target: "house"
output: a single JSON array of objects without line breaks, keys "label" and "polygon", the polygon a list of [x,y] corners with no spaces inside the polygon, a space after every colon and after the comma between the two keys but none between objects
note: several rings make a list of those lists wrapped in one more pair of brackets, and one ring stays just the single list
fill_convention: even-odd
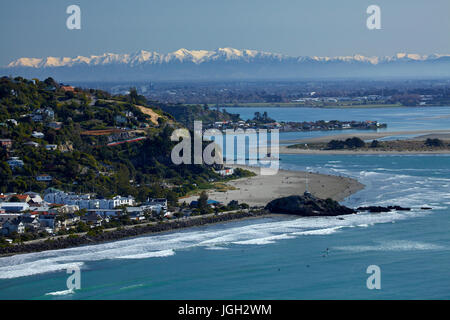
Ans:
[{"label": "house", "polygon": [[31,201],[31,199],[30,195],[26,194],[17,194],[15,195],[14,195],[10,198],[17,198],[18,202],[27,203],[30,201]]},{"label": "house", "polygon": [[29,196],[30,198],[29,202],[36,204],[40,204],[44,201],[43,200],[40,195],[40,194],[33,192],[26,192],[25,194]]},{"label": "house", "polygon": [[55,114],[52,108],[45,108],[43,114],[44,114],[44,118],[47,120],[53,120],[55,115]]},{"label": "house", "polygon": [[10,139],[0,139],[0,146],[6,149],[10,149],[12,146],[12,142],[14,142]]},{"label": "house", "polygon": [[139,221],[145,220],[145,218],[144,211],[139,207],[128,207],[127,210],[128,215],[130,219],[130,220]]},{"label": "house", "polygon": [[72,226],[78,223],[81,219],[80,217],[74,214],[68,214],[64,216],[64,220],[61,221],[61,225],[67,228],[68,227]]},{"label": "house", "polygon": [[129,206],[133,206],[135,203],[135,198],[129,195],[128,197],[116,196],[112,198],[113,208],[124,205]]},{"label": "house", "polygon": [[79,206],[75,205],[64,205],[62,206],[56,207],[49,210],[50,213],[61,214],[72,214],[80,210]]},{"label": "house", "polygon": [[39,229],[40,225],[39,218],[33,215],[34,216],[21,216],[20,219],[25,228],[26,228],[30,229],[34,231]]},{"label": "house", "polygon": [[42,113],[34,113],[32,116],[32,120],[35,122],[41,122],[43,121],[43,117]]},{"label": "house", "polygon": [[117,123],[122,124],[127,122],[127,118],[121,115],[116,115],[118,116],[114,116],[116,117],[114,118]]},{"label": "house", "polygon": [[22,160],[17,157],[11,157],[7,162],[11,169],[14,169],[18,167],[23,167],[24,163]]},{"label": "house", "polygon": [[51,151],[56,150],[58,146],[53,144],[47,144],[45,147],[45,148],[47,151]]},{"label": "house", "polygon": [[[207,200],[207,205],[213,208],[217,207],[222,205],[222,203],[218,201],[212,200]],[[193,201],[190,203],[190,207],[197,207],[198,205],[198,201]]]},{"label": "house", "polygon": [[0,208],[5,210],[7,212],[23,212],[29,210],[30,207],[28,203],[20,202],[1,202],[0,204]]},{"label": "house", "polygon": [[44,195],[44,200],[50,203],[60,204],[77,205],[81,209],[113,209],[120,206],[124,205],[129,206],[133,206],[135,202],[134,197],[130,196],[127,197],[117,196],[111,199],[99,199],[91,198],[91,194],[70,194],[60,191],[52,189]]},{"label": "house", "polygon": [[226,176],[233,175],[234,173],[234,168],[225,168],[218,170],[215,172],[222,176]]},{"label": "house", "polygon": [[37,181],[48,182],[52,181],[52,176],[51,176],[47,174],[44,174],[36,176],[36,179]]},{"label": "house", "polygon": [[57,230],[61,225],[60,221],[57,221],[56,216],[55,214],[42,214],[40,215],[39,216],[40,226],[43,228],[48,228],[52,230],[53,231],[49,233],[51,233]]},{"label": "house", "polygon": [[64,85],[60,87],[64,92],[75,92],[75,91],[74,87],[70,86],[64,86]]},{"label": "house", "polygon": [[160,206],[163,210],[167,210],[167,208],[168,204],[167,199],[163,198],[149,198],[145,204],[145,205],[152,206]]},{"label": "house", "polygon": [[15,214],[9,213],[3,213],[1,214],[0,215],[0,224],[2,224],[2,226],[5,222],[13,220],[21,216],[21,214],[19,213],[13,213]]},{"label": "house", "polygon": [[29,142],[24,143],[24,145],[29,146],[35,147],[39,147],[39,143],[33,141],[29,141]]},{"label": "house", "polygon": [[13,119],[8,119],[7,118],[6,123],[13,124],[11,125],[17,126],[18,124],[17,120]]},{"label": "house", "polygon": [[44,138],[45,135],[41,132],[33,131],[31,135],[33,136],[31,137],[38,138]]},{"label": "house", "polygon": [[87,224],[92,226],[94,227],[101,226],[102,224],[102,222],[109,222],[109,218],[107,217],[103,218],[101,215],[94,213],[90,213],[87,215],[82,217],[81,220]]},{"label": "house", "polygon": [[57,130],[61,129],[62,125],[62,122],[49,122],[47,125],[47,126],[56,130]]},{"label": "house", "polygon": [[22,221],[18,218],[16,218],[10,221],[6,221],[2,226],[2,230],[3,235],[9,235],[14,232],[16,232],[19,234],[21,234],[25,232],[25,226]]}]

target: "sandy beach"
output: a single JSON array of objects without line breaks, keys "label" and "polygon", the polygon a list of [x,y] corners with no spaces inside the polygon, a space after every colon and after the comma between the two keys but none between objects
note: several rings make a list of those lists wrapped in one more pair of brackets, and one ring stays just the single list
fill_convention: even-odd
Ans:
[{"label": "sandy beach", "polygon": [[[417,135],[405,140],[423,141],[429,138],[433,139],[450,140],[450,130],[419,130],[417,131],[382,132],[374,132],[366,133],[366,132],[346,134],[330,135],[306,139],[290,140],[283,141],[283,143],[296,144],[328,143],[332,140],[344,140],[348,138],[357,137],[364,140],[370,140],[401,135]],[[450,150],[419,150],[421,151],[401,150],[398,151],[394,150],[390,151],[382,150],[348,150],[323,150],[313,149],[289,148],[286,146],[279,146],[279,154],[311,154],[346,155],[369,155],[388,154],[397,155],[432,154],[450,154]]]},{"label": "sandy beach", "polygon": [[289,148],[282,146],[279,151],[280,155],[283,154],[301,154],[310,155],[314,154],[319,155],[321,154],[326,155],[407,155],[430,154],[450,154],[450,150],[418,151],[380,151],[374,150],[376,151],[366,150],[348,150],[350,149],[342,150],[313,150],[303,149]]},{"label": "sandy beach", "polygon": [[[245,169],[255,172],[257,175],[253,177],[234,180],[226,183],[237,189],[223,192],[212,191],[208,193],[209,199],[219,201],[226,204],[233,200],[249,204],[251,206],[264,206],[270,201],[277,198],[292,195],[299,195],[303,194],[306,188],[306,179],[308,179],[308,190],[314,195],[320,198],[330,198],[339,201],[364,188],[364,185],[353,179],[344,177],[294,171],[280,170],[276,175],[270,176],[263,176],[259,174],[259,169],[247,166],[235,165],[235,168],[239,167]],[[198,200],[198,196],[192,196],[179,200],[189,203],[194,200]]]},{"label": "sandy beach", "polygon": [[310,143],[319,143],[323,142],[326,143],[332,140],[343,140],[354,137],[358,137],[364,140],[370,140],[401,135],[419,135],[414,139],[426,139],[425,136],[430,135],[446,136],[446,135],[450,134],[450,130],[419,130],[415,131],[405,131],[383,132],[360,132],[346,133],[334,135],[329,135],[318,137],[305,139],[285,140],[280,142],[289,144]]}]

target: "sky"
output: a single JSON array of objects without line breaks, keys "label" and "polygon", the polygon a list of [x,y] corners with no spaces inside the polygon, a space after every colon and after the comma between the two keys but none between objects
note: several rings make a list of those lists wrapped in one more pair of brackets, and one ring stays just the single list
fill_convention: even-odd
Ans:
[{"label": "sky", "polygon": [[[260,50],[295,56],[331,56],[360,54],[370,56],[383,56],[403,52],[424,54],[441,53],[450,53],[450,0],[221,0],[19,0],[0,0],[0,66],[4,66],[13,60],[22,57],[65,56],[69,57],[86,56],[108,52],[117,53],[132,53],[142,49],[164,53],[172,52],[180,48],[212,50],[223,47]],[[367,7],[374,4],[381,8],[381,30],[370,30],[366,27]],[[67,15],[66,8],[71,5],[78,5],[81,10],[81,30],[69,30],[66,26]]]}]

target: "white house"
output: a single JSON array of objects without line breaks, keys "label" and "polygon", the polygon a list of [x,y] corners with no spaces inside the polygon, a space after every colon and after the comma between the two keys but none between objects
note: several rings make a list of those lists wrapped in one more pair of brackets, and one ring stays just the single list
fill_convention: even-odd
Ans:
[{"label": "white house", "polygon": [[19,125],[18,124],[17,120],[13,119],[7,119],[6,122],[9,123],[13,124],[15,126]]},{"label": "white house", "polygon": [[33,136],[31,137],[38,138],[44,138],[45,135],[41,132],[35,131],[33,131],[31,135]]},{"label": "white house", "polygon": [[215,172],[222,176],[228,176],[233,174],[234,172],[234,168],[224,168]]},{"label": "white house", "polygon": [[122,205],[133,206],[136,200],[131,196],[125,197],[120,196],[116,196],[111,199],[91,199],[91,195],[87,194],[80,195],[74,194],[68,194],[64,192],[60,191],[60,192],[49,193],[44,196],[44,200],[51,203],[71,205],[77,205],[81,209],[113,209],[117,207]]},{"label": "white house", "polygon": [[5,210],[7,212],[23,212],[29,210],[30,207],[28,203],[24,202],[1,202],[0,204],[0,208]]}]

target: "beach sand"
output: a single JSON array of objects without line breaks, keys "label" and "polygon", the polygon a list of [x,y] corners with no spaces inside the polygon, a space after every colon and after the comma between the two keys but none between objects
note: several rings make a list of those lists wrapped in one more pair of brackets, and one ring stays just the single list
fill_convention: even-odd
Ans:
[{"label": "beach sand", "polygon": [[[303,194],[306,189],[306,177],[308,180],[308,190],[317,197],[322,198],[331,198],[337,201],[341,201],[352,194],[364,188],[364,185],[353,179],[345,177],[302,172],[298,171],[279,170],[277,174],[272,176],[263,176],[259,174],[259,169],[257,168],[239,165],[232,166],[246,169],[255,172],[257,175],[253,177],[238,179],[226,183],[237,190],[229,190],[225,192],[212,191],[208,192],[209,199],[219,201],[227,204],[232,200],[236,200],[242,203],[246,203],[252,206],[264,206],[270,201],[280,197]],[[189,204],[192,200],[197,200],[199,196],[192,196],[178,200],[181,202],[185,201]]]},{"label": "beach sand", "polygon": [[343,140],[354,137],[358,137],[364,140],[370,140],[401,135],[434,135],[445,136],[446,134],[450,134],[450,130],[417,130],[417,131],[377,132],[361,132],[347,133],[332,135],[328,135],[319,137],[303,139],[287,140],[280,141],[283,143],[289,144],[312,143],[327,143],[333,140]]},{"label": "beach sand", "polygon": [[[333,140],[344,140],[348,138],[357,137],[364,140],[371,140],[401,135],[418,135],[404,140],[411,140],[422,141],[428,138],[437,138],[445,141],[450,140],[450,130],[418,130],[416,131],[382,132],[367,132],[344,134],[330,135],[306,139],[290,140],[281,141],[284,143],[297,144],[327,143]],[[360,155],[397,154],[408,155],[421,154],[449,154],[450,150],[421,150],[413,151],[409,150],[401,151],[362,150],[323,150],[311,149],[289,148],[286,146],[279,146],[279,154],[320,154],[343,155]]]},{"label": "beach sand", "polygon": [[318,150],[310,149],[312,150],[304,149],[288,148],[282,145],[279,150],[280,155],[283,154],[293,154],[316,155],[408,155],[431,154],[450,154],[450,150],[435,150],[427,151],[429,150],[405,151],[386,151],[374,150],[376,151],[368,150],[348,150],[350,149],[342,150]]}]

